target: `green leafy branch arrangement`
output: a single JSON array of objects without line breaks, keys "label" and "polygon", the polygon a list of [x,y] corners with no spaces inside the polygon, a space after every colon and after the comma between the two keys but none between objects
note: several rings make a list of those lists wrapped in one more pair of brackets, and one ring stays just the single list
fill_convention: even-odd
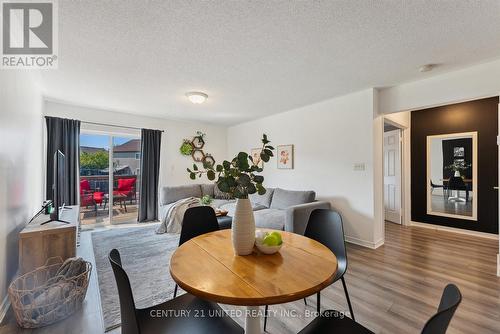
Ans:
[{"label": "green leafy branch arrangement", "polygon": [[460,162],[456,161],[452,164],[448,165],[443,168],[446,169],[450,169],[454,171],[460,171],[458,172],[464,171],[471,167],[473,165],[471,164],[466,164],[465,162],[461,161]]},{"label": "green leafy branch arrangement", "polygon": [[[200,179],[205,173],[209,180],[213,181],[217,178],[216,184],[220,191],[225,193],[229,193],[232,197],[240,199],[247,199],[249,194],[257,193],[261,195],[265,194],[266,190],[263,185],[264,177],[255,173],[262,173],[263,168],[258,167],[251,156],[247,153],[243,152],[239,152],[237,156],[230,161],[225,160],[222,164],[218,164],[215,166],[209,166],[204,163],[203,170],[200,170],[196,164],[193,164],[193,170],[187,168],[190,178],[194,181],[198,175]],[[268,162],[273,155],[274,147],[270,146],[269,141],[266,134],[263,134],[262,140],[262,147],[260,157],[263,162]]]}]

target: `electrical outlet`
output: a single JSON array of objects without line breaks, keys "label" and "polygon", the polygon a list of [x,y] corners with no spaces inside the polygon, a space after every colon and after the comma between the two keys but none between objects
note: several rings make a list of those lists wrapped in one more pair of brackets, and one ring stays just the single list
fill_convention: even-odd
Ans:
[{"label": "electrical outlet", "polygon": [[353,170],[356,171],[364,171],[365,169],[365,163],[355,163],[354,166]]}]

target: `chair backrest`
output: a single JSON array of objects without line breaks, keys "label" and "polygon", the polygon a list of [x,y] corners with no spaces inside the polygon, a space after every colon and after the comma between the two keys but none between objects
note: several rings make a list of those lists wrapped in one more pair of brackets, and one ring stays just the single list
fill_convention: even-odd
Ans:
[{"label": "chair backrest", "polygon": [[457,308],[461,301],[462,297],[460,292],[457,286],[453,284],[448,284],[444,289],[438,309],[438,312],[429,319],[422,330],[422,334],[445,334],[449,324]]},{"label": "chair backrest", "polygon": [[214,209],[209,206],[200,206],[187,209],[184,215],[182,227],[179,242],[179,246],[185,242],[193,238],[203,234],[219,230],[219,226],[217,220]]},{"label": "chair backrest", "polygon": [[432,180],[430,180],[431,187],[435,188],[438,187],[443,187],[443,185],[434,184]]},{"label": "chair backrest", "polygon": [[118,183],[117,190],[120,191],[132,191],[136,181],[136,178],[126,178],[122,179],[118,179]]},{"label": "chair backrest", "polygon": [[86,179],[82,179],[80,182],[80,194],[83,194],[85,192],[89,192],[91,190],[89,181]]},{"label": "chair backrest", "polygon": [[335,254],[338,263],[337,278],[342,276],[347,269],[347,253],[345,243],[342,219],[338,212],[327,209],[316,209],[311,213],[304,235],[321,243],[327,247]]},{"label": "chair backrest", "polygon": [[140,332],[139,325],[137,319],[136,310],[132,292],[130,282],[126,273],[122,267],[120,254],[117,249],[112,249],[108,257],[112,267],[117,285],[120,303],[121,325],[121,332],[124,334],[139,334]]}]

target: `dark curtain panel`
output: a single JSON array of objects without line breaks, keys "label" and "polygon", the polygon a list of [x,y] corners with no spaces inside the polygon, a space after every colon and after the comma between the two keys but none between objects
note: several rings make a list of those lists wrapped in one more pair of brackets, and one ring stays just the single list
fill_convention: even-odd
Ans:
[{"label": "dark curtain panel", "polygon": [[141,129],[141,170],[139,211],[138,220],[140,222],[152,221],[158,219],[158,190],[159,176],[160,158],[161,136],[161,131],[157,130]]},{"label": "dark curtain panel", "polygon": [[64,192],[65,205],[74,205],[78,204],[78,197],[79,154],[80,144],[79,140],[80,136],[80,121],[46,116],[47,138],[47,157],[46,180],[46,199],[53,199],[52,187],[53,183],[54,161],[54,153],[59,149],[65,156],[65,181],[66,185]]}]

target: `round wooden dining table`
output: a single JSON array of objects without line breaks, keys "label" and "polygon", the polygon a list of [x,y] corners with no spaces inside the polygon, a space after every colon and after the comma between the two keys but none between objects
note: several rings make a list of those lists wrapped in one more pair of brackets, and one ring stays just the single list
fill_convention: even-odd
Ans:
[{"label": "round wooden dining table", "polygon": [[223,304],[246,306],[245,317],[245,333],[255,334],[262,333],[260,320],[261,316],[259,306],[285,303],[301,299],[314,294],[331,284],[337,270],[337,260],[334,254],[326,247],[317,241],[294,233],[282,232],[283,245],[278,253],[267,255],[260,253],[256,247],[251,255],[243,256],[235,255],[232,247],[231,230],[227,229],[205,234],[192,239],[179,247],[172,256],[170,264],[170,272],[172,277],[181,288],[197,297]]}]

